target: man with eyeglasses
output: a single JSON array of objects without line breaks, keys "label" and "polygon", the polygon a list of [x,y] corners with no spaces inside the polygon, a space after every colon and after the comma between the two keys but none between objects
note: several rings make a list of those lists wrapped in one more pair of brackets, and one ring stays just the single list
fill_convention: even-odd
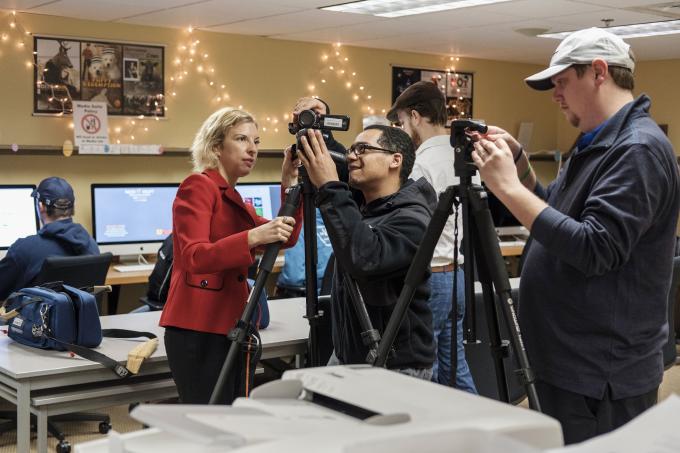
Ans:
[{"label": "man with eyeglasses", "polygon": [[[429,222],[436,202],[436,193],[425,179],[415,181],[408,179],[415,157],[413,143],[407,134],[399,128],[384,126],[370,126],[358,135],[355,142],[348,150],[349,185],[362,192],[365,202],[360,206],[354,201],[349,186],[339,180],[335,164],[329,154],[320,131],[311,131],[302,140],[303,151],[298,154],[312,182],[318,189],[316,203],[322,214],[336,258],[336,268],[332,288],[331,318],[334,353],[328,365],[364,363],[368,350],[361,340],[361,328],[349,295],[344,288],[344,279],[348,275],[358,283],[373,327],[383,334],[403,286],[404,279]],[[427,304],[429,293],[429,271],[425,271],[394,342],[395,353],[388,358],[386,367],[418,378],[431,379],[434,356],[431,312]]]},{"label": "man with eyeglasses", "polygon": [[[420,81],[409,86],[395,101],[387,116],[390,121],[401,124],[402,128],[409,134],[417,148],[415,162],[411,175],[413,179],[424,177],[434,188],[437,194],[441,193],[449,186],[458,184],[459,180],[454,171],[454,151],[450,144],[449,132],[445,128],[447,117],[445,97],[437,85],[428,81]],[[433,314],[434,339],[435,343],[435,360],[433,370],[433,381],[445,385],[450,385],[452,371],[452,326],[450,315],[452,308],[454,273],[457,285],[456,336],[457,347],[455,364],[456,370],[455,387],[476,394],[476,388],[466,360],[463,339],[463,320],[465,312],[465,286],[462,266],[463,260],[462,254],[458,254],[458,263],[453,264],[454,248],[454,231],[457,225],[452,214],[448,220],[435,248],[431,263],[431,294],[428,302]],[[463,238],[462,215],[458,215],[458,245]],[[473,176],[473,183],[480,184],[479,176]]]}]

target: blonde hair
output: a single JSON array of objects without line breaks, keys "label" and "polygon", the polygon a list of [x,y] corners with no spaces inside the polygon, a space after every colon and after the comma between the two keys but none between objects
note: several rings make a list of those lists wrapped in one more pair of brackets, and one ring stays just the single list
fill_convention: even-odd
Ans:
[{"label": "blonde hair", "polygon": [[227,133],[230,128],[244,122],[253,122],[257,127],[257,123],[252,115],[245,111],[229,107],[225,107],[211,114],[204,122],[198,131],[194,139],[191,149],[193,168],[195,172],[201,172],[207,169],[214,169],[218,167],[218,158],[214,150],[222,144]]}]

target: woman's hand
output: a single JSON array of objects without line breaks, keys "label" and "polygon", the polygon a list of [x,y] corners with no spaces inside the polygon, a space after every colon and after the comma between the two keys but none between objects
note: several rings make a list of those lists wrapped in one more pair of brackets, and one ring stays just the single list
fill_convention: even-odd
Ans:
[{"label": "woman's hand", "polygon": [[286,216],[284,217],[278,217],[264,224],[254,228],[248,231],[248,245],[250,249],[267,244],[278,242],[287,242],[293,231],[293,227],[295,224],[295,218]]},{"label": "woman's hand", "polygon": [[300,158],[292,159],[292,150],[290,146],[284,150],[284,155],[282,167],[282,171],[281,182],[282,186],[286,188],[293,186],[297,184],[298,180],[299,173],[298,168],[301,164]]}]

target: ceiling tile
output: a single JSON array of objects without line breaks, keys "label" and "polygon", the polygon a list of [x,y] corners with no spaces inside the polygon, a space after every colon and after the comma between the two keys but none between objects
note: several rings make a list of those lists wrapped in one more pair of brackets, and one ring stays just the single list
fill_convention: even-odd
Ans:
[{"label": "ceiling tile", "polygon": [[297,33],[303,30],[307,33],[312,33],[316,30],[326,30],[330,28],[346,25],[382,21],[387,20],[373,16],[349,14],[327,11],[315,10],[311,10],[242,21],[220,26],[210,27],[208,30],[228,33],[247,34],[266,36]]},{"label": "ceiling tile", "polygon": [[169,8],[196,2],[196,0],[147,0],[143,1],[123,0],[114,2],[105,0],[62,0],[55,2],[47,3],[43,0],[43,5],[31,9],[30,12],[34,13],[50,15],[62,15],[67,11],[69,16],[82,19],[104,21],[109,21],[153,11]]},{"label": "ceiling tile", "polygon": [[278,3],[265,0],[210,0],[203,2],[189,5],[131,17],[123,20],[123,22],[148,25],[175,27],[185,27],[191,25],[195,27],[205,27],[226,24],[266,16],[277,15],[297,11],[291,7],[281,7]]}]

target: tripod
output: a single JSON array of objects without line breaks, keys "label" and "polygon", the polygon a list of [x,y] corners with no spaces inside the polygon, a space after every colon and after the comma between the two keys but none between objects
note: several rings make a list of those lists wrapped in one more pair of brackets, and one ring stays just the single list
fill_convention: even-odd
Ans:
[{"label": "tripod", "polygon": [[[305,316],[308,320],[310,327],[308,346],[309,366],[320,366],[319,333],[321,319],[324,315],[319,309],[319,304],[317,292],[317,239],[316,216],[314,204],[315,189],[304,167],[299,167],[300,182],[295,186],[288,189],[285,200],[277,216],[293,216],[302,200],[303,206],[303,220],[305,253],[306,311]],[[232,342],[210,399],[210,404],[216,404],[223,392],[226,381],[232,372],[239,351],[244,345],[252,327],[251,321],[259,299],[268,278],[272,271],[274,262],[283,243],[278,242],[267,245],[260,263],[255,281],[242,315],[236,326],[229,333],[228,337]],[[296,134],[296,143],[292,148],[294,156],[297,149],[302,149],[301,142],[301,137],[307,135],[307,129],[300,129]],[[345,162],[346,158],[342,153],[328,151],[335,161]]]},{"label": "tripod", "polygon": [[[457,198],[462,206],[463,220],[463,246],[466,301],[474,301],[474,263],[476,262],[487,314],[490,341],[500,399],[509,403],[509,393],[506,381],[503,357],[507,352],[501,341],[497,310],[495,305],[492,284],[496,291],[503,316],[509,330],[512,344],[520,366],[517,372],[526,389],[531,409],[541,410],[536,390],[533,371],[530,367],[522,339],[513,301],[511,297],[511,288],[494,228],[485,193],[480,186],[471,184],[476,170],[471,158],[473,144],[466,131],[486,132],[486,126],[465,120],[456,120],[451,125],[451,142],[456,154],[454,166],[456,176],[460,177],[460,185],[450,186],[440,195],[438,203],[426,232],[406,276],[403,288],[379,346],[375,366],[384,366],[400,325],[413,298],[417,287],[432,257],[436,245]],[[452,382],[455,382],[456,365],[452,363]],[[456,350],[456,335],[452,339],[452,351]],[[452,324],[457,320],[451,319]]]},{"label": "tripod", "polygon": [[[252,327],[251,321],[256,310],[260,296],[265,286],[267,278],[271,274],[275,260],[282,245],[281,241],[267,245],[258,269],[258,273],[241,317],[234,328],[229,332],[228,337],[231,343],[210,399],[209,404],[216,404],[221,399],[227,379],[232,373],[239,352],[245,344],[250,334]],[[300,193],[303,185],[299,184],[287,189],[285,200],[277,216],[294,216],[300,202]]]}]

